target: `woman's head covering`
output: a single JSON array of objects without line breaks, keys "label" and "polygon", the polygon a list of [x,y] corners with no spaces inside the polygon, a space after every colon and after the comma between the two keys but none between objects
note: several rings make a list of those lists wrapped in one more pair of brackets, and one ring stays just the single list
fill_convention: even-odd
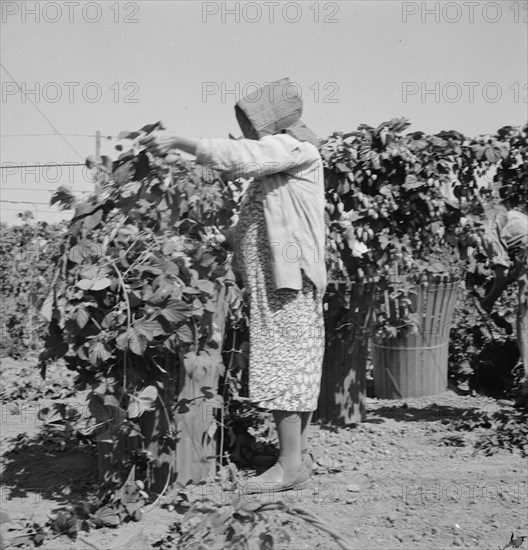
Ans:
[{"label": "woman's head covering", "polygon": [[314,133],[301,121],[302,109],[302,99],[296,84],[290,82],[288,77],[275,82],[268,83],[240,100],[235,106],[235,111],[238,122],[245,137],[251,139],[259,139],[265,136],[280,133],[286,133],[301,141],[309,142],[319,148],[320,141]]}]

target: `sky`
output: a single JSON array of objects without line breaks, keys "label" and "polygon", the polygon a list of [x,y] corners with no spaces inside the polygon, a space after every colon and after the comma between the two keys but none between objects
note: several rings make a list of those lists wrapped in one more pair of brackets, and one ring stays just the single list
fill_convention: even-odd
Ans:
[{"label": "sky", "polygon": [[336,131],[349,131],[364,123],[374,126],[395,117],[406,117],[413,123],[410,129],[433,133],[453,128],[469,136],[492,133],[504,125],[522,125],[528,120],[528,1],[413,2],[396,0],[267,2],[203,1],[158,1],[32,2],[3,0],[1,4],[1,64],[0,141],[1,221],[16,224],[18,212],[31,209],[36,219],[50,222],[71,218],[72,213],[47,206],[53,190],[63,183],[77,192],[89,192],[94,186],[83,166],[48,167],[49,163],[81,163],[95,151],[95,131],[102,132],[102,153],[115,156],[116,134],[160,120],[173,131],[188,137],[224,137],[241,134],[234,115],[234,105],[241,96],[266,83],[288,76],[304,101],[303,120],[322,138]]}]

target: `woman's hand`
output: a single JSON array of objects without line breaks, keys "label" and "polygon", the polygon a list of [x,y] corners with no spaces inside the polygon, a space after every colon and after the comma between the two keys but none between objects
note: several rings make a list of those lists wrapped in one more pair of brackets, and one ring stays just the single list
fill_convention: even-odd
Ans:
[{"label": "woman's hand", "polygon": [[177,135],[173,132],[166,130],[158,130],[160,131],[155,131],[139,139],[139,143],[145,146],[150,153],[157,156],[166,157],[173,149],[178,149],[194,155],[196,154],[196,148],[199,140],[194,138],[187,138]]},{"label": "woman's hand", "polygon": [[165,130],[158,130],[160,131],[155,131],[139,139],[139,143],[145,146],[150,153],[157,156],[166,156],[169,152],[177,147],[178,141],[177,136],[172,132]]}]

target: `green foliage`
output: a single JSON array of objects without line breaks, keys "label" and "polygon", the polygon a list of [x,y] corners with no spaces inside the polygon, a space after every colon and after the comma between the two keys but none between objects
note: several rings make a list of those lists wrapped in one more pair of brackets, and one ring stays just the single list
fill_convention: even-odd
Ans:
[{"label": "green foliage", "polygon": [[[253,501],[244,502],[238,498],[225,494],[219,499],[210,498],[204,495],[204,491],[194,495],[192,491],[181,490],[175,497],[170,507],[177,510],[181,517],[171,526],[169,534],[155,544],[155,547],[164,550],[175,548],[190,550],[196,548],[207,548],[211,550],[238,549],[272,550],[274,548],[288,548],[290,536],[274,518],[264,512],[262,503]],[[206,489],[204,485],[197,488]]]},{"label": "green foliage", "polygon": [[[28,346],[26,327],[30,319],[38,340],[43,331],[37,313],[39,308],[49,323],[40,363],[43,374],[50,363],[60,358],[75,375],[77,389],[90,388],[88,426],[78,432],[80,416],[60,406],[44,412],[46,442],[58,451],[67,447],[78,433],[87,441],[141,436],[140,416],[161,404],[168,383],[177,384],[172,375],[183,365],[188,375],[199,381],[212,371],[222,375],[221,395],[205,384],[199,398],[221,408],[221,455],[225,447],[239,463],[249,464],[258,447],[252,431],[270,438],[271,426],[263,422],[247,399],[247,338],[241,291],[236,284],[229,253],[212,238],[236,220],[240,182],[227,182],[181,157],[155,159],[137,145],[136,138],[155,129],[154,125],[120,136],[131,145],[113,164],[107,157],[86,159],[98,182],[89,198],[80,199],[67,187],[58,188],[51,203],[76,210],[69,228],[33,223],[27,215],[22,226],[3,228],[2,281],[4,350],[15,356]],[[467,290],[459,306],[450,349],[450,374],[459,382],[470,378],[475,388],[490,372],[497,381],[497,351],[512,343],[514,300],[510,293],[497,305],[491,322],[477,310],[471,293],[482,296],[491,272],[480,252],[485,202],[498,196],[496,185],[483,186],[480,182],[492,164],[497,166],[496,182],[508,183],[503,192],[528,202],[528,153],[525,129],[505,127],[496,134],[471,140],[454,131],[428,136],[420,132],[403,135],[410,124],[404,119],[393,119],[375,128],[365,125],[347,134],[334,134],[322,145],[327,193],[327,260],[331,279],[371,285],[378,283],[397,307],[385,319],[378,308],[378,329],[390,333],[414,324],[411,298],[416,284],[460,276],[459,251],[472,247],[477,251],[467,260]],[[161,548],[270,548],[287,545],[290,537],[268,519],[259,505],[196,499],[183,490],[172,506],[183,514],[169,535],[157,544]],[[117,477],[108,481],[99,499],[53,517],[45,527],[27,523],[14,545],[40,544],[57,536],[78,537],[78,531],[94,527],[112,527],[140,517],[148,499],[141,482],[134,479],[136,469],[147,468],[151,457],[142,445],[123,462],[131,476],[124,484]],[[502,412],[475,419],[464,417],[454,425],[457,430],[483,429],[478,445],[486,454],[497,447],[520,449],[526,455],[526,418],[520,413]],[[42,394],[29,370],[23,369],[3,387],[2,399],[33,399]],[[221,359],[223,331],[214,321],[220,293],[229,304],[230,330],[239,336]],[[345,298],[329,313],[337,327],[352,323],[350,305]],[[163,414],[186,413],[192,400],[181,399]],[[515,371],[504,369],[508,377],[501,392],[507,393],[515,381]],[[51,391],[63,392],[65,384],[52,384]],[[171,434],[164,434],[164,443],[173,449]],[[31,252],[45,247],[46,253],[31,257]]]},{"label": "green foliage", "polygon": [[500,193],[501,197],[513,199],[514,204],[526,207],[528,203],[528,148],[527,137],[528,125],[522,129],[506,126],[497,131],[497,145],[508,148],[510,154],[504,158],[499,166],[499,180],[504,183],[504,188]]},{"label": "green foliage", "polygon": [[39,314],[39,310],[42,305],[53,274],[53,260],[58,251],[58,245],[65,231],[64,224],[49,225],[45,222],[34,222],[31,216],[21,216],[23,224],[14,226],[1,225],[0,230],[1,247],[0,272],[1,285],[0,290],[1,305],[0,350],[3,356],[22,357],[29,351],[40,347],[46,331],[46,322]]},{"label": "green foliage", "polygon": [[[388,336],[400,334],[416,324],[411,306],[416,284],[429,284],[436,281],[457,280],[462,277],[464,249],[479,242],[483,223],[478,227],[488,200],[498,197],[498,183],[509,184],[509,196],[525,197],[527,192],[526,168],[528,163],[527,128],[504,127],[494,136],[479,137],[472,140],[455,131],[444,131],[432,136],[419,132],[403,134],[410,124],[406,119],[393,119],[374,128],[364,124],[348,134],[335,133],[322,145],[327,193],[327,222],[329,241],[327,260],[332,279],[362,282],[381,278],[379,286],[386,294],[377,308],[377,332]],[[484,181],[491,167],[496,167],[495,181]],[[390,308],[392,313],[384,314]]]},{"label": "green foliage", "polygon": [[[477,432],[478,436],[475,442],[475,450],[491,456],[501,450],[518,451],[524,458],[528,457],[528,414],[527,410],[504,409],[493,413],[482,411],[477,414],[468,412],[463,413],[461,418],[450,422],[452,429],[458,432]],[[448,436],[443,440],[446,445],[460,444],[465,442],[463,438]]]},{"label": "green foliage", "polygon": [[135,480],[135,467],[132,467],[128,477],[123,485],[115,489],[104,492],[102,496],[93,502],[84,502],[77,506],[73,513],[80,520],[85,521],[85,528],[117,527],[123,523],[130,521],[138,522],[142,519],[145,506],[149,499],[149,495],[145,492],[143,483],[139,480]]},{"label": "green foliage", "polygon": [[516,313],[518,299],[516,285],[511,285],[496,302],[491,314],[483,311],[478,304],[480,299],[487,293],[493,277],[488,261],[480,252],[475,252],[466,273],[464,288],[460,292],[450,335],[449,350],[449,376],[459,390],[466,392],[473,391],[499,398],[511,396],[516,391],[521,379],[521,369],[517,362],[520,355],[516,340]]},{"label": "green foliage", "polygon": [[450,210],[448,203],[449,191],[454,179],[453,170],[461,153],[463,137],[456,132],[444,132],[435,136],[427,136],[420,132],[402,135],[409,125],[407,119],[393,119],[375,128],[363,124],[355,131],[345,134],[335,134],[321,147],[326,166],[328,229],[333,251],[329,256],[330,271],[335,279],[347,279],[360,282],[382,279],[377,284],[384,293],[376,310],[376,334],[388,336],[403,334],[409,327],[416,326],[413,309],[413,298],[416,284],[427,284],[438,281],[456,280],[460,276],[461,265],[453,248],[446,239]]},{"label": "green foliage", "polygon": [[100,528],[115,528],[128,521],[138,522],[142,519],[148,495],[143,489],[143,483],[134,480],[134,469],[132,469],[129,477],[123,486],[114,491],[107,491],[101,498],[91,502],[83,502],[67,509],[61,509],[55,514],[50,516],[47,522],[43,525],[35,522],[23,521],[13,522],[9,521],[8,533],[10,537],[10,547],[38,547],[59,537],[65,537],[73,541],[82,540],[81,533]]},{"label": "green foliage", "polygon": [[345,134],[334,134],[323,146],[321,151],[326,164],[327,204],[330,237],[336,244],[343,262],[340,273],[359,281],[377,274],[412,275],[417,282],[423,272],[449,272],[448,266],[437,257],[446,249],[446,215],[448,208],[446,203],[447,191],[452,181],[453,168],[461,152],[462,135],[452,132],[429,137],[419,132],[402,136],[409,125],[407,119],[393,119],[375,128],[362,124],[356,131]]},{"label": "green foliage", "polygon": [[[31,452],[31,448],[37,446],[47,451],[50,455],[54,453],[62,453],[77,448],[81,439],[88,445],[84,450],[91,451],[92,441],[81,436],[79,431],[87,421],[82,414],[81,410],[74,405],[56,401],[49,406],[39,408],[37,415],[38,419],[42,424],[41,428],[37,434],[31,437],[25,432],[20,434],[10,441],[14,444],[13,450],[8,452],[5,457],[20,454]],[[21,414],[23,410],[18,403],[11,403],[7,409],[10,415]]]},{"label": "green foliage", "polygon": [[0,401],[7,403],[20,400],[29,402],[44,398],[55,398],[62,399],[74,395],[75,391],[73,373],[66,371],[63,364],[54,364],[50,366],[45,381],[39,376],[36,361],[4,358],[2,362],[2,383],[0,387]]},{"label": "green foliage", "polygon": [[[123,464],[136,464],[137,456],[124,457],[117,442],[129,440],[139,447],[136,453],[145,454],[152,442],[169,454],[174,452],[175,444],[171,423],[176,415],[189,412],[189,402],[200,399],[220,409],[224,400],[204,381],[224,374],[225,369],[221,354],[224,332],[222,312],[229,310],[231,319],[236,320],[242,303],[231,265],[231,253],[218,243],[217,234],[232,225],[238,198],[238,185],[222,181],[215,172],[203,170],[180,156],[172,156],[170,160],[151,157],[134,139],[149,129],[125,136],[132,147],[112,163],[106,158],[88,160],[97,182],[94,192],[82,201],[65,188],[59,188],[51,201],[66,208],[75,206],[75,213],[64,239],[63,248],[42,313],[49,321],[49,329],[40,362],[44,374],[50,361],[61,358],[76,375],[76,388],[90,388],[87,404],[93,422],[81,434],[99,441],[113,440],[116,445],[114,472],[108,482],[122,482]],[[182,369],[189,377],[202,385],[202,394],[194,399],[177,399]],[[161,423],[151,434],[140,418],[145,411],[161,410]],[[143,469],[146,483],[151,481],[152,455]],[[216,426],[214,422],[206,436],[211,437]]]},{"label": "green foliage", "polygon": [[10,521],[8,524],[7,533],[9,545],[10,548],[18,548],[39,547],[43,545],[43,543],[51,538],[51,534],[49,528],[31,520],[22,520],[18,521]]},{"label": "green foliage", "polygon": [[[104,161],[96,166],[98,184],[95,192],[84,201],[77,200],[75,215],[69,227],[65,247],[44,312],[50,321],[50,328],[41,360],[43,368],[50,359],[64,356],[69,368],[79,373],[78,383],[96,388],[108,379],[118,380],[123,390],[132,394],[147,384],[159,382],[166,372],[166,362],[169,357],[179,357],[197,380],[212,369],[223,372],[223,366],[215,351],[221,346],[219,328],[212,323],[218,294],[224,287],[227,301],[235,299],[238,292],[230,266],[228,253],[220,246],[209,242],[210,228],[224,228],[230,225],[234,207],[233,188],[213,174],[200,172],[193,164],[180,157],[169,163],[155,159],[134,144],[110,167]],[[68,206],[72,198],[62,191],[53,198],[60,204],[66,197]]]}]

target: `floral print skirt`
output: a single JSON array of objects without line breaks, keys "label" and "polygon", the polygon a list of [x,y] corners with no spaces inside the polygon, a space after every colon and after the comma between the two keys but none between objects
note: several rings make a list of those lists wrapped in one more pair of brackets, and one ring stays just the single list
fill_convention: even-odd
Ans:
[{"label": "floral print skirt", "polygon": [[322,296],[317,292],[311,280],[303,274],[303,290],[281,289],[275,291],[270,260],[270,250],[264,214],[263,204],[257,184],[251,184],[242,206],[235,239],[235,264],[240,272],[248,293],[250,326],[249,383],[249,397],[257,406],[270,410],[277,410],[302,412],[316,410],[318,401],[325,344]]}]

